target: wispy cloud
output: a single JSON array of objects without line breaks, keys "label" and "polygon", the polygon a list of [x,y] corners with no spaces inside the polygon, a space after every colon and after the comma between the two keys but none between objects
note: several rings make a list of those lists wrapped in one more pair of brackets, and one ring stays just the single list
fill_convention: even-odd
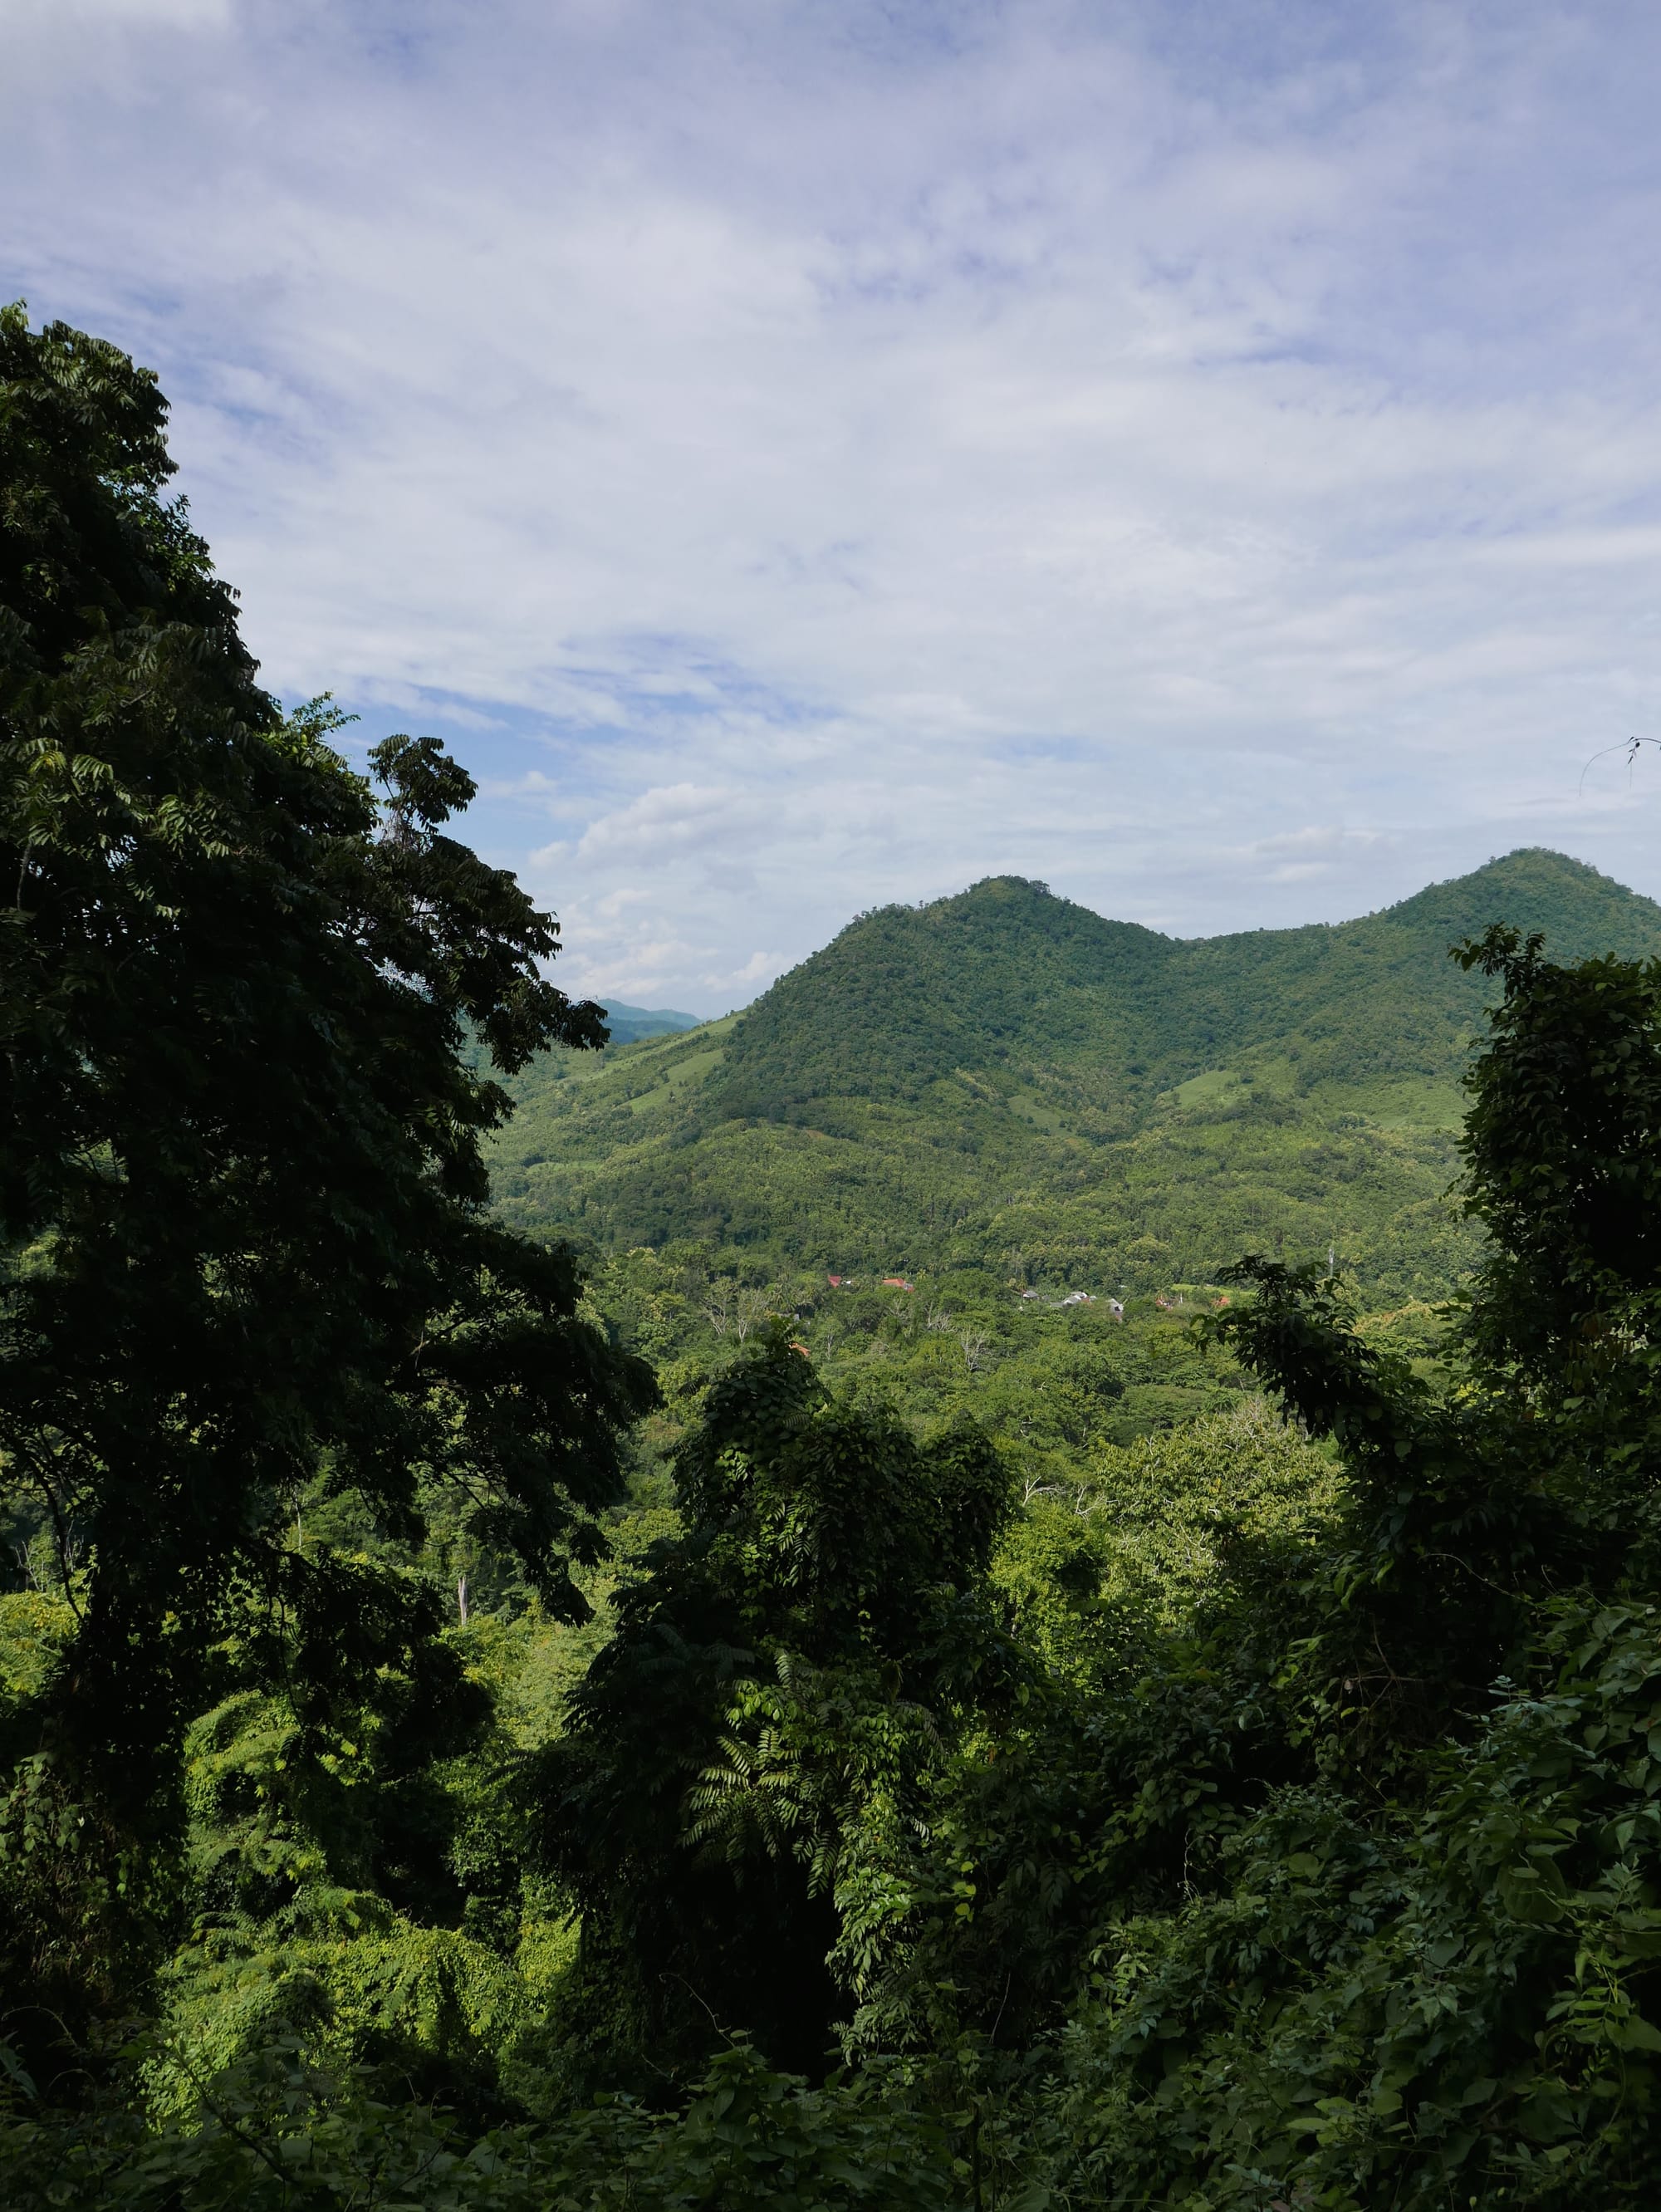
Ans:
[{"label": "wispy cloud", "polygon": [[1661,21],[1640,8],[1242,1],[1239,7],[706,0],[387,1],[30,0],[9,20],[0,122],[9,281],[34,307],[114,335],[162,371],[186,487],[274,684],[291,696],[328,687],[363,712],[361,732],[434,727],[482,775],[477,834],[561,910],[571,982],[713,1009],[801,955],[858,908],[1015,869],[1110,911],[1205,930],[1364,909],[1519,840],[1556,842],[1657,890],[1655,777],[1577,779],[1597,747],[1654,720],[1660,644],[1661,429],[1653,250],[1661,179],[1650,113],[1661,69]]}]

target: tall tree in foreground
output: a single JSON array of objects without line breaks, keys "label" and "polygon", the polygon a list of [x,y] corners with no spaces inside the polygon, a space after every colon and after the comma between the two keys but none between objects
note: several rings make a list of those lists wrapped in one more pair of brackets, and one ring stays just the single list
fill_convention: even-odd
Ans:
[{"label": "tall tree in foreground", "polygon": [[776,2063],[822,2074],[836,2027],[863,1996],[872,1929],[884,1927],[912,1868],[931,1790],[961,1740],[1023,1691],[1032,1669],[1002,1630],[986,1568],[1012,1508],[1010,1474],[984,1433],[967,1424],[919,1445],[894,1413],[832,1401],[799,1346],[775,1328],[715,1382],[676,1460],[683,1532],[658,1547],[651,1572],[620,1596],[615,1632],[569,1704],[567,1730],[530,1767],[543,1857],[581,1910],[582,1946],[569,2014],[577,2070],[663,2085],[693,2077],[725,2032],[743,2031]]},{"label": "tall tree in foreground", "polygon": [[[617,1432],[652,1396],[650,1376],[579,1316],[573,1261],[490,1224],[480,1139],[507,1113],[506,1094],[461,1051],[470,1027],[508,1072],[544,1044],[600,1045],[601,1015],[543,980],[558,933],[514,883],[444,832],[474,785],[430,738],[391,738],[370,756],[383,799],[332,750],[326,708],[285,717],[257,684],[228,590],[167,487],[166,407],[155,380],[112,347],[11,307],[0,313],[0,1470],[14,1540],[32,1540],[76,1618],[64,1662],[10,1723],[9,1828],[85,1838],[90,1884],[113,1875],[112,1854],[166,1830],[167,1753],[208,1696],[212,1652],[230,1623],[253,1624],[301,1699],[430,1636],[437,1623],[426,1591],[389,1578],[371,1606],[356,1576],[294,1540],[294,1501],[309,1485],[353,1492],[386,1533],[417,1537],[422,1497],[451,1491],[473,1534],[516,1554],[552,1608],[580,1610],[567,1562],[596,1544],[593,1516],[619,1492]],[[60,2002],[90,1891],[59,1881],[12,1903],[19,1953],[3,1965]]]}]

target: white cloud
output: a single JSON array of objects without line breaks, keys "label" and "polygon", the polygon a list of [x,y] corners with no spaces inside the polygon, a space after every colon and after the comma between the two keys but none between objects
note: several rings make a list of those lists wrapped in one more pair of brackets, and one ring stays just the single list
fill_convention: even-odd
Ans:
[{"label": "white cloud", "polygon": [[755,810],[733,791],[683,784],[649,789],[627,805],[594,821],[585,832],[576,848],[579,860],[604,860],[616,855],[645,866],[671,854],[694,854],[710,860],[723,848],[755,836],[761,827]]},{"label": "white cloud", "polygon": [[756,951],[743,965],[727,975],[712,975],[706,979],[709,983],[718,986],[755,986],[762,984],[776,976],[785,963],[778,953]]},{"label": "white cloud", "polygon": [[1272,884],[1312,883],[1342,868],[1348,872],[1373,848],[1387,845],[1391,842],[1381,831],[1312,825],[1256,841],[1240,856],[1247,864],[1257,863],[1263,868],[1262,880]]},{"label": "white cloud", "polygon": [[1252,855],[1270,860],[1280,856],[1317,855],[1336,857],[1347,851],[1362,849],[1382,842],[1381,832],[1351,829],[1333,825],[1307,825],[1298,830],[1257,840],[1248,849]]},{"label": "white cloud", "polygon": [[232,19],[232,0],[8,0],[0,17],[9,20],[12,29],[26,33],[101,32],[128,27],[179,27],[191,30],[227,27]]},{"label": "white cloud", "polygon": [[1598,747],[1654,721],[1661,638],[1661,423],[1652,255],[1661,175],[1649,119],[1661,24],[1643,10],[1246,1],[1228,11],[1075,7],[620,0],[615,5],[226,0],[78,0],[20,14],[0,96],[0,191],[12,217],[12,282],[34,306],[116,336],[163,372],[187,488],[273,682],[291,696],[330,687],[381,729],[433,726],[480,775],[479,836],[561,910],[566,975],[709,1006],[802,954],[857,909],[1012,869],[1111,911],[1205,930],[1362,909],[1519,840],[1557,842],[1658,890],[1654,774],[1579,775]]}]

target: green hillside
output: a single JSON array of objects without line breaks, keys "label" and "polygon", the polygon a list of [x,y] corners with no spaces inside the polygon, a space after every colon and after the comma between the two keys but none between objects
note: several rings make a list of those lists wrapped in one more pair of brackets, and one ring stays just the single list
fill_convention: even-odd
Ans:
[{"label": "green hillside", "polygon": [[1484,985],[1448,960],[1448,946],[1498,919],[1543,932],[1555,956],[1661,952],[1661,908],[1562,854],[1523,850],[1374,915],[1343,923],[1185,941],[1104,918],[1019,878],[992,878],[954,898],[864,915],[741,1015],[587,1058],[553,1054],[515,1080],[520,1110],[495,1151],[497,1202],[508,1219],[538,1232],[578,1235],[609,1251],[693,1238],[760,1269],[803,1267],[858,1273],[975,1267],[1020,1281],[1145,1291],[1176,1280],[1205,1280],[1246,1247],[1337,1254],[1377,1302],[1440,1293],[1470,1255],[1470,1233],[1446,1206],[1468,1045],[1481,1025]]}]

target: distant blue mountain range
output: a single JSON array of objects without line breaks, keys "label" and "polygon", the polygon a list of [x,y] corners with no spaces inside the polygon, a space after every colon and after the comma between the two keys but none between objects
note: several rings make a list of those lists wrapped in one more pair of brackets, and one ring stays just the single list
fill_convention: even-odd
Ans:
[{"label": "distant blue mountain range", "polygon": [[613,1000],[604,1006],[605,1017],[613,1044],[630,1043],[656,1036],[682,1031],[699,1026],[703,1018],[672,1010],[649,1010]]}]

